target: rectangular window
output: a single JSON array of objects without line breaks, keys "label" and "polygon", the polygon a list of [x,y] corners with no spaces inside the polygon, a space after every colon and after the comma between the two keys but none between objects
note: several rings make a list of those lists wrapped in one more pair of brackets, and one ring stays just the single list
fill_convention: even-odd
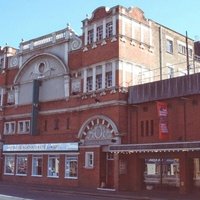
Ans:
[{"label": "rectangular window", "polygon": [[19,121],[18,124],[18,133],[29,133],[30,131],[30,120],[25,120],[23,121]]},{"label": "rectangular window", "polygon": [[112,22],[110,22],[106,24],[106,37],[111,37],[113,34],[113,27]]},{"label": "rectangular window", "polygon": [[17,159],[16,173],[17,175],[21,175],[26,176],[27,174],[27,156],[18,156]]},{"label": "rectangular window", "polygon": [[85,155],[85,167],[88,168],[93,168],[94,166],[94,152],[86,152]]},{"label": "rectangular window", "polygon": [[88,31],[88,44],[92,44],[93,42],[93,30],[89,30],[91,31]]},{"label": "rectangular window", "polygon": [[4,174],[8,174],[13,175],[14,173],[15,161],[15,157],[13,156],[5,156],[5,161],[4,170]]},{"label": "rectangular window", "polygon": [[186,53],[186,47],[184,45],[180,44],[178,46],[178,52],[185,55]]},{"label": "rectangular window", "polygon": [[68,178],[77,178],[78,176],[78,156],[74,155],[67,155],[66,158],[65,173],[65,177]]},{"label": "rectangular window", "polygon": [[88,77],[87,80],[87,92],[92,91],[92,87],[93,83],[92,85],[93,81],[92,77]]},{"label": "rectangular window", "polygon": [[15,133],[15,129],[16,123],[14,122],[5,122],[4,125],[4,134],[14,134]]},{"label": "rectangular window", "polygon": [[166,51],[170,53],[173,53],[173,41],[168,39],[166,41]]},{"label": "rectangular window", "polygon": [[48,161],[48,176],[51,177],[58,177],[59,175],[59,157],[57,156],[49,156]]},{"label": "rectangular window", "polygon": [[32,175],[35,176],[42,176],[42,170],[43,160],[42,156],[34,156],[32,159]]},{"label": "rectangular window", "polygon": [[100,74],[96,76],[96,90],[101,89],[102,89],[102,74]]},{"label": "rectangular window", "polygon": [[102,25],[98,27],[97,28],[97,41],[104,39],[103,38],[103,26]]},{"label": "rectangular window", "polygon": [[107,72],[106,75],[106,86],[107,88],[112,87],[112,72]]}]

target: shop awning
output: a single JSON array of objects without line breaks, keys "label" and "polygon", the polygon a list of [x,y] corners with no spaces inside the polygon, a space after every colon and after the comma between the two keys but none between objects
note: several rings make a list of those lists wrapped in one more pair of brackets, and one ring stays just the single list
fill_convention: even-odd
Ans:
[{"label": "shop awning", "polygon": [[135,153],[150,152],[161,152],[180,151],[193,151],[200,150],[200,141],[195,141],[193,142],[181,142],[163,143],[157,143],[139,144],[130,144],[114,145],[110,145],[109,147],[109,151],[112,152],[125,152],[132,153],[137,152]]}]

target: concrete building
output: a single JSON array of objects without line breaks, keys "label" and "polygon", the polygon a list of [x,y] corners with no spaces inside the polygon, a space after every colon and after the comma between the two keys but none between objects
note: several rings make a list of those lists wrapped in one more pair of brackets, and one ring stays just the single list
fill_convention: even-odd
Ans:
[{"label": "concrete building", "polygon": [[[65,29],[27,41],[21,41],[19,50],[5,45],[0,52],[0,126],[1,140],[3,145],[2,152],[1,171],[3,180],[32,183],[66,185],[66,186],[118,190],[126,189],[137,190],[144,188],[145,183],[149,183],[143,174],[148,174],[146,169],[153,168],[149,173],[153,173],[155,168],[163,168],[158,163],[166,157],[154,155],[154,149],[159,145],[176,142],[178,137],[183,138],[182,130],[174,136],[159,137],[157,116],[154,109],[154,102],[160,100],[159,93],[163,94],[161,99],[180,98],[176,96],[164,96],[168,87],[164,81],[183,80],[188,75],[196,77],[196,63],[194,59],[194,44],[193,40],[151,20],[145,18],[144,13],[138,8],[133,7],[128,9],[121,6],[116,6],[109,9],[105,7],[98,8],[92,13],[92,17],[83,20],[82,35],[78,36],[68,24]],[[158,81],[162,86],[160,91],[154,88],[154,99],[148,99],[142,87],[153,85]],[[168,162],[174,164],[169,166],[179,169],[178,155],[167,156]],[[183,180],[184,187],[179,187],[183,182],[178,179],[175,185],[183,193],[189,189]],[[147,143],[156,144],[150,149],[152,156],[146,156],[149,149],[143,146]],[[145,156],[140,156],[140,152],[136,152],[134,144],[138,148],[145,149]],[[177,126],[182,126],[186,121],[182,120]],[[141,104],[142,110],[134,109]],[[172,115],[173,119],[180,116],[174,111],[178,115]],[[185,172],[186,168],[182,167],[181,173]],[[134,155],[128,155],[133,152],[129,148],[133,148]],[[170,128],[175,131],[175,125]],[[190,140],[197,139],[195,135]],[[189,141],[185,137],[184,142]],[[135,88],[138,92],[134,93]],[[145,101],[140,99],[144,97]],[[148,133],[148,137],[144,136]]]}]

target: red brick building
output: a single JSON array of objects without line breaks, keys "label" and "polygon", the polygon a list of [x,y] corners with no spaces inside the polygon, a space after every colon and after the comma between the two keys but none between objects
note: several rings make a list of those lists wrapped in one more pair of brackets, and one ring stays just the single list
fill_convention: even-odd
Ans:
[{"label": "red brick building", "polygon": [[[187,112],[191,124],[196,119],[198,104],[198,94],[197,89],[191,105],[195,112],[191,112],[186,102],[179,98],[190,95],[190,91],[186,94],[177,95],[178,88],[185,81],[185,77],[199,77],[194,73],[198,71],[194,56],[194,41],[172,30],[144,17],[144,13],[138,8],[125,8],[121,6],[117,6],[110,9],[103,7],[98,8],[92,13],[92,17],[83,20],[83,32],[81,36],[76,35],[69,25],[65,29],[28,41],[21,41],[19,49],[6,46],[0,50],[0,126],[1,140],[3,145],[2,150],[1,174],[3,180],[32,183],[52,184],[90,188],[106,188],[112,190],[139,190],[144,188],[146,183],[147,187],[168,185],[179,189],[183,193],[188,191],[189,186],[187,180],[192,177],[184,175],[188,168],[185,150],[194,150],[196,143],[190,148],[189,141],[199,140],[195,126],[190,125],[193,130],[189,134],[185,127],[186,119],[183,114]],[[165,110],[169,110],[169,116],[159,117],[166,123],[160,124],[156,110],[156,102],[161,100],[165,103]],[[158,176],[163,167],[171,169],[172,183],[164,182],[164,176]],[[167,95],[169,84],[175,80],[183,80],[177,87],[175,91]],[[158,131],[161,126],[168,130],[167,124],[169,124],[169,134],[159,135]],[[180,106],[170,112],[169,106],[177,106],[180,102]],[[188,157],[191,159],[199,157],[196,150],[194,155]],[[175,170],[183,175],[175,179]],[[191,76],[179,77],[187,74]],[[167,167],[159,163],[166,163]],[[150,93],[154,98],[150,99]]]}]

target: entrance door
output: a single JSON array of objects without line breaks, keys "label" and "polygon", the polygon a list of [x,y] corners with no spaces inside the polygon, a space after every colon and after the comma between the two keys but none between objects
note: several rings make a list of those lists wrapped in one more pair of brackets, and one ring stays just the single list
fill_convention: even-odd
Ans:
[{"label": "entrance door", "polygon": [[106,187],[109,188],[114,188],[114,154],[110,153],[107,153],[107,157],[106,168]]},{"label": "entrance door", "polygon": [[179,169],[179,159],[171,158],[167,159],[163,159],[157,158],[159,159],[146,159],[145,162],[146,167],[145,168],[144,177],[144,181],[147,187],[148,188],[159,187],[163,188],[164,187],[170,188],[169,187],[173,188],[177,188],[180,186]]}]

